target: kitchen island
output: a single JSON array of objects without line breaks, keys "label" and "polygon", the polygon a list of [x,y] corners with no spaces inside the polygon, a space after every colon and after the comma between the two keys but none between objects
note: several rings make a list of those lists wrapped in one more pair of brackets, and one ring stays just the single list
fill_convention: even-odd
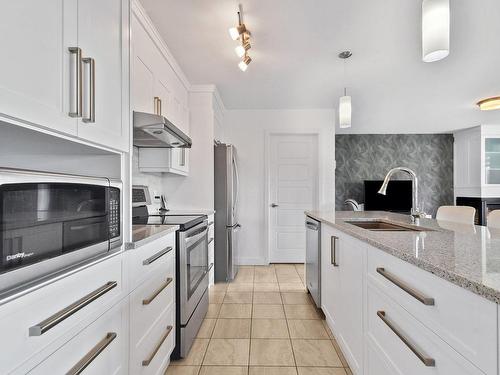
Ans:
[{"label": "kitchen island", "polygon": [[321,222],[321,305],[327,321],[344,353],[354,374],[498,374],[498,303],[500,299],[500,236],[486,228],[420,218],[418,225],[411,224],[409,216],[384,212],[327,212],[307,211],[306,215]]}]

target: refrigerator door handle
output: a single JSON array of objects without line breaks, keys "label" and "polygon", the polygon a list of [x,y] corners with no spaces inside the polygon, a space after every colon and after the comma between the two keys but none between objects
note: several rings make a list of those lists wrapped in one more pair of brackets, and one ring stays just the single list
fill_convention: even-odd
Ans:
[{"label": "refrigerator door handle", "polygon": [[239,195],[239,185],[240,185],[238,169],[236,161],[233,156],[232,162],[234,166],[235,175],[236,179],[236,186],[235,199],[234,204],[232,208],[233,212],[233,219],[236,220],[237,218],[235,217],[238,203]]}]

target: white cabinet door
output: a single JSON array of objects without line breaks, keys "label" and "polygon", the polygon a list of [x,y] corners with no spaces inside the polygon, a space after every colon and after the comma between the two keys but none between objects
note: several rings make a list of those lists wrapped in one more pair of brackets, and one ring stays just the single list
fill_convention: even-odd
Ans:
[{"label": "white cabinet door", "polygon": [[322,309],[333,332],[337,332],[339,328],[340,310],[341,306],[340,273],[340,269],[335,264],[334,257],[336,257],[335,250],[336,241],[335,239],[338,235],[332,228],[322,223],[321,228],[321,297]]},{"label": "white cabinet door", "polygon": [[77,120],[69,116],[70,90],[70,70],[71,56],[68,47],[77,47],[77,0],[49,0],[45,1],[35,0],[0,0],[0,43],[3,57],[0,61],[0,114],[29,122],[69,134],[75,135],[77,130]]},{"label": "white cabinet door", "polygon": [[337,256],[340,272],[340,296],[341,306],[339,334],[338,339],[353,372],[361,375],[363,364],[363,289],[364,259],[364,247],[362,243],[346,235],[339,235],[337,250]]},{"label": "white cabinet door", "polygon": [[[127,112],[124,108],[122,94],[127,97],[128,86],[124,84],[124,76],[127,65],[128,57],[127,46],[128,38],[123,38],[128,31],[128,2],[124,0],[79,0],[78,5],[78,38],[83,58],[92,58],[95,65],[95,78],[94,95],[91,88],[92,82],[90,67],[90,62],[83,64],[84,77],[83,82],[83,115],[79,122],[78,131],[79,137],[117,149],[128,150],[128,122],[124,120],[123,114]],[[95,109],[92,111],[91,98],[94,97]]]}]

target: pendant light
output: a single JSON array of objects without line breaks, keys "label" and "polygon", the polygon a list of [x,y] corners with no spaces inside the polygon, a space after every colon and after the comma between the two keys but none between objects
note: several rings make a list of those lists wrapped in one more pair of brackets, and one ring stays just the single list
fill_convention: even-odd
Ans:
[{"label": "pendant light", "polygon": [[448,56],[450,47],[450,7],[449,0],[423,0],[422,5],[422,60],[425,62],[434,62],[442,59]]},{"label": "pendant light", "polygon": [[240,45],[236,46],[234,50],[238,57],[242,58],[238,65],[239,69],[244,72],[247,70],[248,66],[252,60],[248,54],[248,50],[251,48],[250,39],[251,34],[243,22],[243,12],[242,5],[240,4],[238,5],[239,11],[237,12],[238,20],[238,25],[235,27],[231,27],[229,30],[230,37],[234,40],[240,40]]},{"label": "pendant light", "polygon": [[[352,109],[351,96],[348,96],[346,88],[344,86],[344,94],[339,100],[339,105],[338,109],[339,115],[339,128],[350,128],[351,126]],[[345,78],[345,60],[352,56],[352,53],[349,51],[344,51],[337,56],[344,60],[344,80]]]},{"label": "pendant light", "polygon": [[496,97],[492,97],[481,100],[476,104],[479,106],[480,110],[484,111],[495,110],[500,109],[500,96]]}]

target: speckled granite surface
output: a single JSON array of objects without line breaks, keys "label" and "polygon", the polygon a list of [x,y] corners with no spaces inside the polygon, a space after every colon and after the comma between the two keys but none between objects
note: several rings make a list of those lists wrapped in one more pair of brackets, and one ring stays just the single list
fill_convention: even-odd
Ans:
[{"label": "speckled granite surface", "polygon": [[485,227],[468,225],[439,221],[432,219],[420,219],[419,226],[431,230],[419,232],[387,232],[369,231],[345,222],[351,219],[381,219],[410,226],[410,216],[377,211],[357,212],[328,212],[306,211],[307,215],[312,217],[407,262],[411,263],[448,281],[494,302],[500,303],[500,231],[489,230]]},{"label": "speckled granite surface", "polygon": [[132,242],[126,244],[126,250],[134,249],[145,244],[155,240],[176,230],[179,228],[177,225],[132,225]]}]

